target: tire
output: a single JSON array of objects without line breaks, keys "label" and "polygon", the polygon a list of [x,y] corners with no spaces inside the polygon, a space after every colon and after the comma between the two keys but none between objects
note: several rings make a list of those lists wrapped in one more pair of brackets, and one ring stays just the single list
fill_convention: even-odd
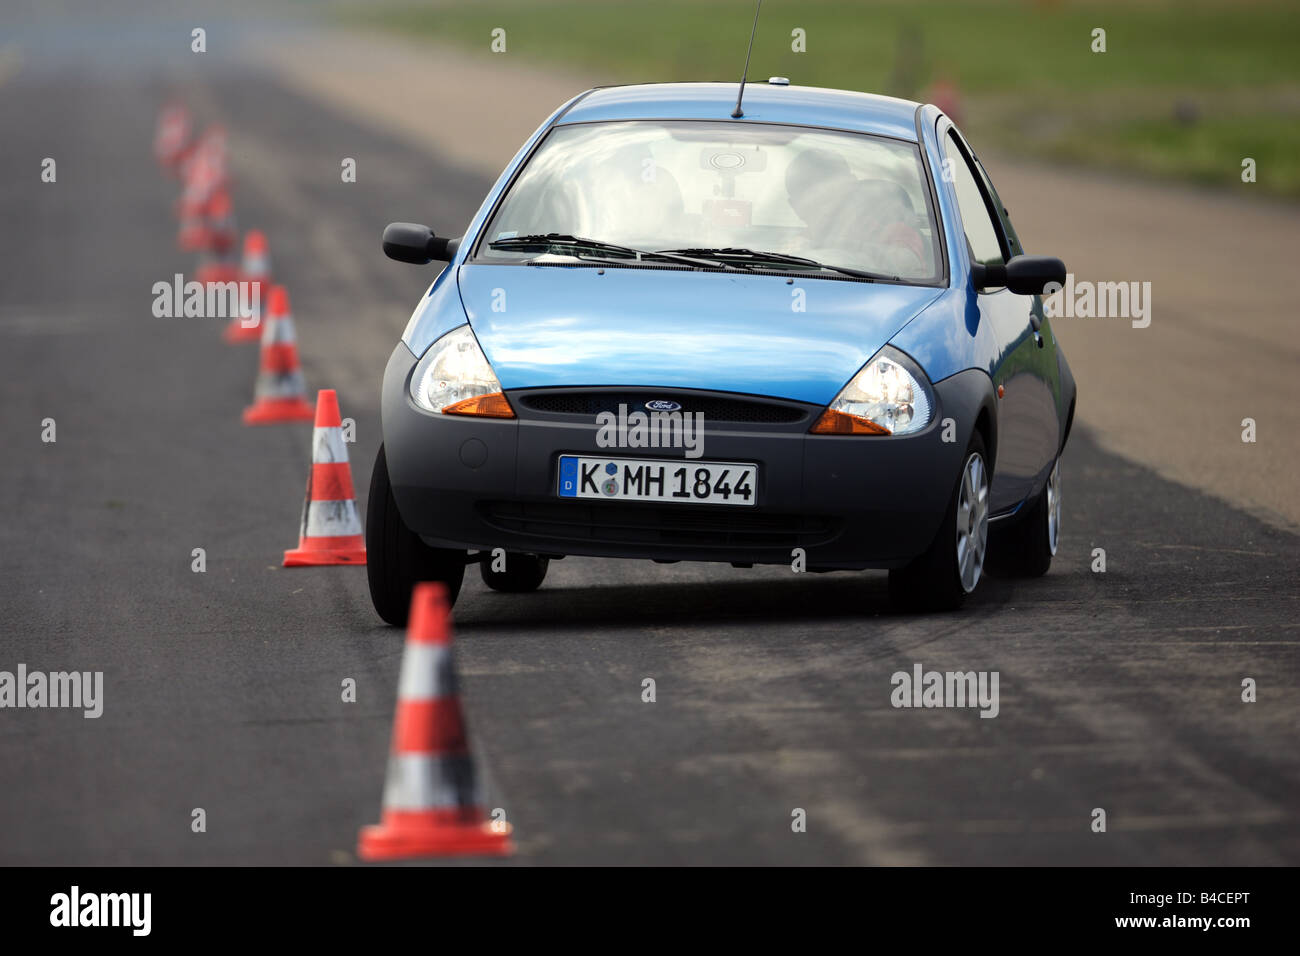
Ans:
[{"label": "tire", "polygon": [[1031,578],[1043,576],[1049,569],[1059,543],[1061,508],[1061,463],[1058,455],[1049,474],[1048,481],[1023,518],[1005,529],[995,527],[990,537],[989,571],[996,576],[1010,578]]},{"label": "tire", "polygon": [[483,582],[493,590],[509,593],[521,593],[534,591],[540,587],[546,576],[550,559],[530,554],[515,552],[507,552],[505,556],[506,570],[498,572],[491,570],[492,559],[490,554],[486,554],[480,562],[480,570]]},{"label": "tire", "polygon": [[905,610],[922,611],[955,610],[977,586],[982,574],[987,545],[987,513],[989,477],[985,447],[981,434],[975,432],[963,458],[963,465],[939,530],[928,551],[904,567],[889,571],[889,594],[892,603]]},{"label": "tire", "polygon": [[373,605],[380,618],[394,627],[404,627],[407,622],[414,584],[424,581],[440,581],[446,586],[449,607],[454,605],[463,581],[466,552],[429,547],[403,523],[392,493],[387,467],[385,450],[381,445],[371,477],[366,522],[367,571]]}]

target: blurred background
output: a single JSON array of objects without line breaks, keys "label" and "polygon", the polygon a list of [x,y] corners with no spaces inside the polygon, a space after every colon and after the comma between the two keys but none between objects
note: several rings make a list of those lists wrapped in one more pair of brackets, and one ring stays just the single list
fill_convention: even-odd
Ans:
[{"label": "blurred background", "polygon": [[[1260,166],[1259,191],[1295,196],[1300,192],[1300,6],[1293,2],[1102,0],[766,0],[754,49],[754,76],[785,75],[800,84],[877,92],[953,106],[978,143],[1060,162],[1089,165],[1238,188],[1241,157],[1254,157]],[[746,0],[564,0],[552,3],[482,0],[471,3],[379,1],[331,5],[338,22],[456,43],[483,52],[492,28],[508,28],[509,54],[540,63],[601,73],[612,81],[731,80],[739,75],[754,5]],[[1094,29],[1105,30],[1104,53],[1094,51]],[[803,52],[796,52],[795,29],[804,31]]]}]

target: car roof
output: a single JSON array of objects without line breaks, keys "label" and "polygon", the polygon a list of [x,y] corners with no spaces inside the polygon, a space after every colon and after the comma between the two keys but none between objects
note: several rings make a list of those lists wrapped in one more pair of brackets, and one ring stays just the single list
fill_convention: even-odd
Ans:
[{"label": "car roof", "polygon": [[[780,85],[751,80],[746,86],[743,101],[744,118],[734,122],[777,123],[830,128],[888,136],[916,143],[917,139],[915,115],[919,103],[867,93],[811,87]],[[659,83],[598,88],[581,97],[556,123],[561,124],[624,120],[730,120],[740,83],[736,82]]]}]

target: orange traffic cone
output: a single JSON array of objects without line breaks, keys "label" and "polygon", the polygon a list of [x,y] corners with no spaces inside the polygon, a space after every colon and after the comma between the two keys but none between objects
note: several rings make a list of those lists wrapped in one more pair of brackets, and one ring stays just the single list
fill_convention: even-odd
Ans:
[{"label": "orange traffic cone", "polygon": [[[271,276],[266,237],[260,230],[251,230],[245,235],[242,262],[240,269],[240,279],[250,285],[249,294],[251,301],[260,305],[269,291]],[[261,309],[255,307],[255,315],[247,317],[234,316],[223,332],[223,339],[231,345],[260,340],[261,334],[260,327]]]},{"label": "orange traffic cone", "polygon": [[211,238],[211,245],[214,251],[225,252],[235,247],[238,237],[233,206],[229,192],[226,188],[222,187],[215,190],[207,205],[206,212]]},{"label": "orange traffic cone", "polygon": [[299,547],[285,552],[284,567],[366,563],[366,551],[342,428],[336,392],[332,389],[322,389],[318,394],[312,443],[313,455],[302,515]]},{"label": "orange traffic cone", "polygon": [[[179,165],[179,171],[183,184],[183,192],[176,204],[176,212],[182,223],[180,242],[182,248],[189,252],[207,242],[207,228],[206,217],[208,206],[216,191],[227,187],[224,133],[211,128],[188,149]],[[188,242],[186,235],[195,237]]]},{"label": "orange traffic cone", "polygon": [[374,861],[415,857],[462,855],[505,855],[513,852],[508,822],[488,821],[481,805],[458,694],[452,649],[452,637],[445,585],[434,581],[415,585],[401,672],[391,751],[383,797],[382,823],[360,829],[357,851],[362,859]]},{"label": "orange traffic cone", "polygon": [[179,218],[178,245],[182,251],[196,251],[207,248],[210,243],[210,233],[205,213],[209,197],[207,176],[200,170],[187,176],[185,187],[177,205],[177,214]]},{"label": "orange traffic cone", "polygon": [[199,253],[198,263],[194,277],[195,281],[206,284],[238,282],[240,274],[238,264],[228,252],[218,252],[208,249],[201,249]]},{"label": "orange traffic cone", "polygon": [[964,118],[963,99],[959,88],[955,81],[945,75],[939,77],[922,95],[923,101],[932,103],[948,116],[954,123],[961,125]]},{"label": "orange traffic cone", "polygon": [[209,189],[221,188],[228,185],[227,153],[225,128],[216,124],[207,128],[183,160],[181,168],[182,175],[187,181],[193,176],[200,174],[209,185]]},{"label": "orange traffic cone", "polygon": [[178,168],[190,146],[191,122],[189,112],[182,104],[170,104],[160,112],[156,127],[153,149],[155,157],[168,173],[174,175],[178,172]]},{"label": "orange traffic cone", "polygon": [[288,295],[284,286],[272,286],[262,325],[260,368],[255,387],[254,403],[243,411],[243,422],[250,425],[312,420],[315,412],[305,399],[305,385],[298,357],[293,322],[290,312]]},{"label": "orange traffic cone", "polygon": [[205,209],[207,221],[207,242],[200,252],[200,263],[195,275],[195,280],[204,283],[221,283],[238,281],[241,273],[233,252],[237,235],[233,208],[228,192],[224,189],[218,189],[212,196]]}]

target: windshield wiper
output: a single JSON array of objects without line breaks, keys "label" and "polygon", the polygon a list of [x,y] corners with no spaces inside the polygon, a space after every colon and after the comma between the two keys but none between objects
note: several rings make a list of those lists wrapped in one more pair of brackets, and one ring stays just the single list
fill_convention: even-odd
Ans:
[{"label": "windshield wiper", "polygon": [[695,258],[682,254],[641,250],[600,240],[557,233],[547,233],[501,238],[488,243],[490,248],[506,251],[532,251],[545,252],[555,248],[569,248],[597,253],[609,257],[621,257],[634,260],[662,261],[675,262],[696,267],[716,267],[715,263],[707,260]]},{"label": "windshield wiper", "polygon": [[706,248],[692,248],[668,250],[660,250],[661,253],[713,258],[722,262],[728,262],[737,259],[749,264],[764,262],[784,264],[831,271],[855,277],[870,280],[901,281],[899,276],[879,273],[827,264],[808,258],[777,252],[728,247],[712,249]]}]

